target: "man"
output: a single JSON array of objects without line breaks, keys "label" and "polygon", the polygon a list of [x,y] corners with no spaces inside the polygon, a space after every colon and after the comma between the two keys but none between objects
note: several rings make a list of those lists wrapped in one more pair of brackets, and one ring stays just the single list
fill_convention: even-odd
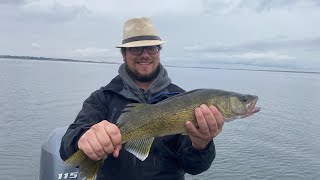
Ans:
[{"label": "man", "polygon": [[80,148],[88,157],[94,160],[104,160],[97,176],[97,180],[130,179],[162,179],[169,180],[173,179],[182,180],[185,173],[198,174],[208,169],[215,157],[215,147],[212,139],[218,135],[221,131],[224,123],[224,119],[218,110],[214,106],[209,107],[202,105],[195,109],[195,116],[199,127],[195,127],[189,120],[185,125],[189,135],[174,135],[155,138],[151,148],[150,153],[146,160],[141,161],[133,155],[122,148],[120,131],[115,124],[125,106],[130,103],[156,103],[176,94],[184,92],[184,90],[173,84],[168,76],[166,69],[160,64],[160,56],[161,44],[166,43],[159,38],[151,20],[147,18],[134,18],[127,21],[124,26],[122,45],[118,46],[121,50],[124,62],[119,68],[119,74],[106,86],[92,93],[84,102],[83,107],[76,118],[75,122],[71,124],[66,133],[62,139],[60,150],[60,154],[63,160],[65,160]]}]

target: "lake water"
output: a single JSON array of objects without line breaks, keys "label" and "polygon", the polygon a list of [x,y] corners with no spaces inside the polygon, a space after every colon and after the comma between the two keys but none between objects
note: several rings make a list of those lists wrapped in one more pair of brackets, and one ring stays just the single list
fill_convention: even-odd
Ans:
[{"label": "lake water", "polygon": [[[187,90],[199,88],[216,88],[259,95],[258,105],[263,109],[257,114],[248,118],[231,122],[225,124],[223,131],[215,140],[217,152],[217,157],[208,171],[196,176],[188,176],[189,179],[231,179],[291,179],[295,180],[306,179],[320,179],[320,75],[316,74],[269,72],[242,71],[182,68],[175,68],[167,67],[168,72],[174,82]],[[105,64],[14,60],[0,59],[0,180],[34,180],[38,178],[41,146],[51,131],[58,127],[66,126],[73,122],[85,99],[95,90],[108,83],[117,73],[118,65]]]}]

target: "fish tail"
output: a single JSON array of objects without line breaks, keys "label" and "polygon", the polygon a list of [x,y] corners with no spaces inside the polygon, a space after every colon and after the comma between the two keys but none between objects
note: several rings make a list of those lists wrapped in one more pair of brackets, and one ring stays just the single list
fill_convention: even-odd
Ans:
[{"label": "fish tail", "polygon": [[81,175],[91,180],[95,179],[96,176],[100,166],[100,161],[95,161],[89,158],[83,151],[79,150],[77,152],[72,155],[66,160],[65,161],[66,164],[71,166],[75,166],[79,167]]},{"label": "fish tail", "polygon": [[84,151],[79,150],[77,151],[66,160],[65,161],[66,164],[72,166],[79,166],[87,157],[85,153],[82,152]]},{"label": "fish tail", "polygon": [[100,166],[100,161],[95,161],[87,157],[79,166],[80,172],[81,175],[88,178],[90,180],[94,180],[96,178],[98,170],[99,170]]}]

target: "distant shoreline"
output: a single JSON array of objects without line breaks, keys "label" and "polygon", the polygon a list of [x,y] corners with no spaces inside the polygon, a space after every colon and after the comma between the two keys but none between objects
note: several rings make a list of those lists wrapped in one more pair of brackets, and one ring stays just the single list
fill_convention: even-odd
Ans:
[{"label": "distant shoreline", "polygon": [[4,55],[0,55],[0,58],[7,59],[13,59],[24,60],[28,60],[51,61],[56,61],[73,62],[77,62],[92,63],[96,63],[113,64],[119,64],[121,63],[114,62],[98,61],[79,60],[72,59],[60,58],[55,58],[41,57],[25,56],[20,56]]},{"label": "distant shoreline", "polygon": [[186,68],[190,68],[207,69],[225,70],[248,71],[252,71],[265,72],[272,72],[295,73],[315,74],[320,74],[320,72],[316,71],[307,71],[289,70],[282,70],[264,69],[258,69],[240,68],[230,68],[212,67],[208,67],[194,66],[190,67],[182,66],[169,65],[165,65],[163,66],[169,67]]},{"label": "distant shoreline", "polygon": [[[288,73],[295,73],[314,74],[320,74],[320,72],[318,71],[309,71],[289,70],[283,70],[263,69],[259,69],[239,68],[230,68],[212,67],[192,66],[186,66],[172,65],[168,65],[164,64],[165,67],[185,68],[189,68],[206,69],[229,70],[244,71],[248,71],[267,72]],[[78,60],[73,59],[57,58],[40,57],[26,56],[20,56],[4,55],[0,55],[0,59],[8,59],[27,60],[47,61],[52,61],[71,62],[90,63],[112,64],[123,64],[118,62],[98,61]]]}]

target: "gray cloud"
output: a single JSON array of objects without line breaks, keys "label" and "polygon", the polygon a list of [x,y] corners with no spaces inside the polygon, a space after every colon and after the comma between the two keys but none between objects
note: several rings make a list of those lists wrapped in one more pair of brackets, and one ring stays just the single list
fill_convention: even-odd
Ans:
[{"label": "gray cloud", "polygon": [[55,1],[56,2],[45,4],[44,2],[43,4],[35,2],[19,0],[15,0],[9,4],[2,3],[8,7],[0,6],[0,14],[4,20],[15,22],[20,20],[20,22],[24,21],[28,22],[29,21],[34,23],[38,21],[46,23],[58,22],[62,22],[69,21],[76,18],[80,16],[89,14],[90,12],[84,5],[78,6],[80,5],[64,5]]},{"label": "gray cloud", "polygon": [[257,51],[288,50],[311,51],[320,51],[320,37],[316,37],[314,38],[305,39],[293,40],[266,40],[252,41],[241,44],[230,45],[222,44],[203,45],[198,45],[187,47],[185,49],[186,51],[199,52],[209,52],[213,53],[232,52],[252,52]]},{"label": "gray cloud", "polygon": [[25,0],[1,0],[0,2],[0,6],[3,5],[22,5],[28,2]]},{"label": "gray cloud", "polygon": [[289,8],[295,5],[299,0],[258,0],[254,1],[250,0],[243,0],[239,5],[239,7],[248,7],[252,8],[257,11],[259,12],[273,10],[271,9],[284,8]]},{"label": "gray cloud", "polygon": [[207,45],[200,44],[188,47],[185,48],[186,55],[190,60],[190,64],[195,58],[200,59],[201,64],[213,65],[220,64],[237,64],[258,66],[265,67],[295,68],[319,68],[320,66],[317,60],[319,57],[318,52],[320,52],[320,37],[309,38],[292,40],[287,39],[277,40],[278,39],[270,40],[249,41],[242,43],[230,44],[205,44]]},{"label": "gray cloud", "polygon": [[204,12],[207,14],[227,14],[234,13],[242,9],[249,9],[253,10],[257,12],[262,12],[269,11],[277,9],[288,9],[296,7],[294,6],[298,6],[301,4],[308,4],[314,7],[313,5],[319,6],[320,8],[320,4],[319,0],[248,0],[230,1],[226,1],[206,0],[202,0],[202,3],[204,8]]},{"label": "gray cloud", "polygon": [[38,11],[33,9],[27,9],[22,13],[29,16],[29,18],[33,19],[43,20],[51,22],[58,22],[69,21],[82,15],[85,15],[89,13],[89,10],[84,6],[65,6],[56,2],[55,3],[51,5],[46,8],[40,9]]},{"label": "gray cloud", "polygon": [[[84,1],[68,0],[70,1],[56,0],[0,0],[0,22],[5,25],[0,27],[0,46],[1,54],[26,55],[82,59],[88,60],[92,59],[121,60],[120,51],[112,49],[121,41],[123,23],[127,18],[146,16],[151,17],[157,27],[160,36],[169,42],[164,46],[161,60],[165,61],[184,64],[189,63],[204,64],[220,63],[285,66],[295,64],[304,65],[312,61],[319,66],[320,50],[320,37],[318,20],[320,15],[319,11],[320,1],[310,0],[218,0],[189,1],[185,0],[151,2],[144,0],[138,2],[110,0],[106,1],[100,0]],[[146,10],[145,6],[151,7]],[[311,34],[315,38],[310,38]]]},{"label": "gray cloud", "polygon": [[319,6],[320,8],[320,1],[318,0],[314,0],[315,5]]}]

